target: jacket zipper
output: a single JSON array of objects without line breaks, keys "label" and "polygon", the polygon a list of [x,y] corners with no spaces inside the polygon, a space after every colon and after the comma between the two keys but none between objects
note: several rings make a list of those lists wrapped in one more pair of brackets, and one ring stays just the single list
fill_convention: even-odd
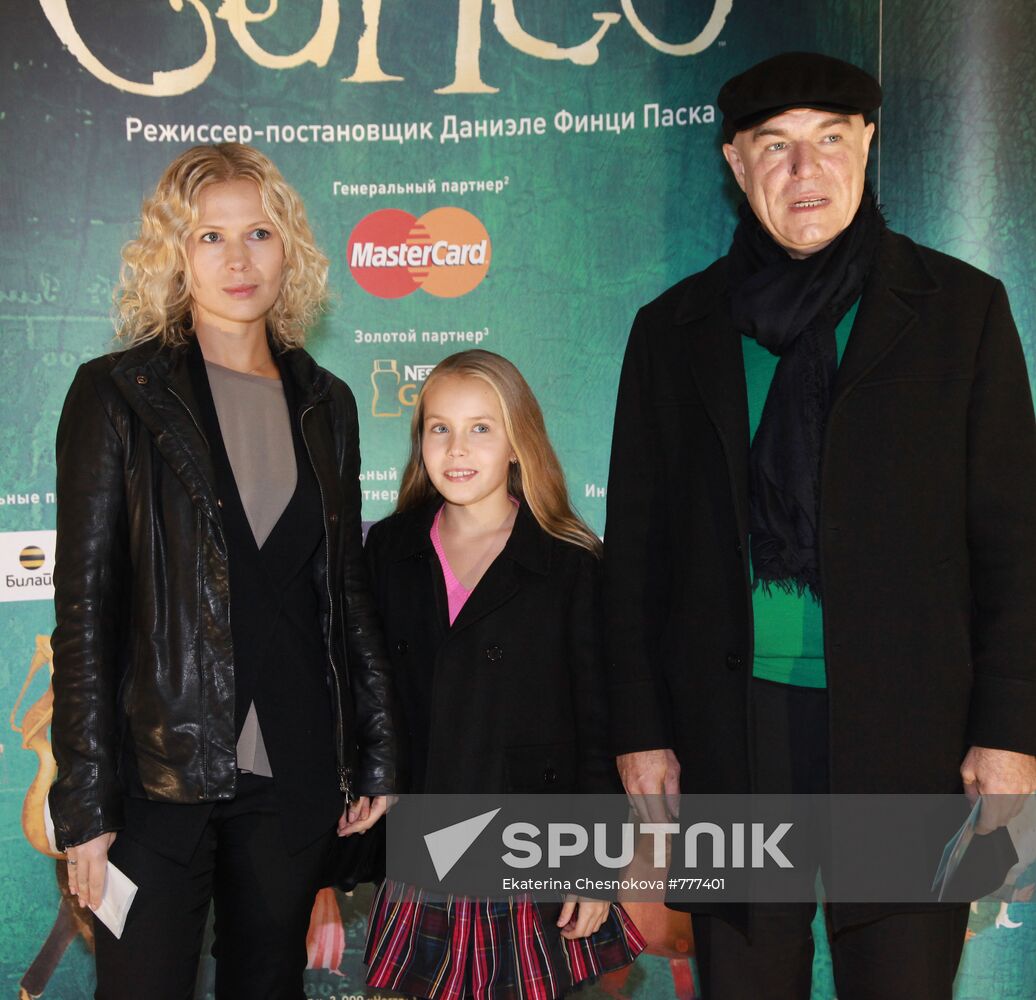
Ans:
[{"label": "jacket zipper", "polygon": [[[166,388],[178,401],[187,413],[206,446],[211,455],[211,446],[205,433],[193,412],[184,400],[172,387],[167,385]],[[217,520],[215,524],[224,553],[228,551],[226,540],[221,523]],[[227,623],[229,629],[231,621],[231,606],[230,595],[228,586],[227,599]],[[204,773],[208,776],[208,755],[204,752],[204,742],[202,746],[203,768]],[[206,776],[206,788],[208,785],[208,780]]]},{"label": "jacket zipper", "polygon": [[180,403],[192,421],[206,445],[206,447],[211,453],[211,447],[207,438],[200,424],[189,407],[180,395],[170,386],[165,387]]},{"label": "jacket zipper", "polygon": [[[211,446],[200,424],[189,407],[180,395],[172,388],[172,387],[166,386],[167,390],[178,400],[191,419],[211,455]],[[221,522],[217,521],[216,526],[218,530],[219,538],[223,545],[224,552],[227,552],[227,545]],[[228,596],[228,620],[229,618],[229,594]]]},{"label": "jacket zipper", "polygon": [[335,702],[336,736],[338,747],[338,768],[339,786],[347,801],[351,801],[352,795],[348,774],[345,764],[344,725],[342,717],[340,679],[334,660],[332,650],[334,631],[334,604],[330,584],[331,563],[330,556],[330,529],[325,494],[304,428],[305,417],[314,407],[310,404],[302,412],[299,419],[301,433],[312,469],[318,485],[325,528],[325,557],[326,561],[325,582],[329,604],[329,612],[327,654],[335,689]]}]

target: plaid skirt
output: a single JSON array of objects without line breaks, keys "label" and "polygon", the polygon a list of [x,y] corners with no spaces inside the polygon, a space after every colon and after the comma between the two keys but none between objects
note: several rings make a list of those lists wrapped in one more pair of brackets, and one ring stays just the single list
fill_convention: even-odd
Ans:
[{"label": "plaid skirt", "polygon": [[631,963],[644,948],[644,940],[620,904],[613,904],[604,925],[591,937],[574,940],[563,939],[556,922],[562,904],[535,902],[523,897],[494,901],[458,897],[426,898],[422,890],[386,880],[378,890],[372,903],[364,961],[368,966],[367,985],[433,1000],[555,1000],[577,985]]}]

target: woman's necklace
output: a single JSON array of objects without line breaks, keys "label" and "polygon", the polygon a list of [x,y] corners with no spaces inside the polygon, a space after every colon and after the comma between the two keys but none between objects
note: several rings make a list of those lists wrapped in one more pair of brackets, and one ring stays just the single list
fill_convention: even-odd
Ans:
[{"label": "woman's necklace", "polygon": [[247,375],[261,375],[264,369],[265,369],[273,364],[272,358],[267,358],[258,365],[244,373]]}]

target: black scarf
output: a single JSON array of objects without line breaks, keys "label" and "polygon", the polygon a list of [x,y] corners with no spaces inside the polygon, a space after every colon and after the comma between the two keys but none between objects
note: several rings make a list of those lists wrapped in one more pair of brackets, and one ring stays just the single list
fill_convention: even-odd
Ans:
[{"label": "black scarf", "polygon": [[821,597],[817,532],[819,516],[821,447],[837,365],[835,327],[860,295],[885,223],[868,185],[853,221],[830,245],[802,260],[793,259],[769,236],[745,201],[739,209],[740,219],[729,254],[731,307],[735,328],[780,358],[750,451],[751,552],[755,583]]}]

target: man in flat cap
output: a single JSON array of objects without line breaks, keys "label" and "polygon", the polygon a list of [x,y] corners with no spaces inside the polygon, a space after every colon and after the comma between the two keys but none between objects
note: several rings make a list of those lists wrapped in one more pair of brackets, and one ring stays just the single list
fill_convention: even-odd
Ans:
[{"label": "man in flat cap", "polygon": [[[956,793],[1030,793],[1036,788],[1036,430],[1021,345],[1001,282],[888,229],[864,177],[881,87],[863,70],[827,56],[795,52],[769,59],[729,81],[720,92],[725,159],[745,197],[729,253],[640,310],[631,333],[620,379],[609,480],[605,566],[613,743],[627,792]],[[827,911],[838,998],[949,998],[967,927],[967,906],[899,906],[832,904]],[[693,913],[696,948],[707,1000],[809,997],[814,905],[731,905]]]}]

